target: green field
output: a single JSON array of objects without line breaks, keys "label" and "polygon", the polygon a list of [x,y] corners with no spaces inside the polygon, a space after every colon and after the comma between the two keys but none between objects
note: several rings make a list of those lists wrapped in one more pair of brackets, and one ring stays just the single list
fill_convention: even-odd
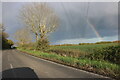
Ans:
[{"label": "green field", "polygon": [[73,46],[75,45],[71,46],[52,46],[51,49],[57,49],[66,50],[70,50],[71,52],[71,50],[75,51],[73,50],[77,51],[88,52],[89,53],[94,51],[92,50],[104,48],[106,47],[118,45],[118,43],[109,43],[107,44],[99,44],[85,45],[77,45]]},{"label": "green field", "polygon": [[95,44],[83,45],[79,45],[65,46],[61,45],[63,46],[51,46],[50,49],[46,50],[49,52],[55,53],[63,56],[75,57],[79,57],[77,58],[82,57],[83,57],[90,54],[94,53],[95,50],[102,50],[102,49],[107,47],[112,46],[118,45],[118,43],[108,43],[106,44]]}]

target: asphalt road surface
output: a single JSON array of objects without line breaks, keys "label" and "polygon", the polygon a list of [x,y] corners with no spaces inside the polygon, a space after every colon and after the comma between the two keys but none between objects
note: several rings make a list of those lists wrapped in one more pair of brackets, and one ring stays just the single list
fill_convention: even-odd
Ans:
[{"label": "asphalt road surface", "polygon": [[2,74],[3,78],[107,78],[93,73],[91,73],[81,70],[73,68],[59,64],[49,61],[34,57],[25,53],[20,52],[16,50],[4,50],[2,54],[2,61],[3,59],[2,67]]}]

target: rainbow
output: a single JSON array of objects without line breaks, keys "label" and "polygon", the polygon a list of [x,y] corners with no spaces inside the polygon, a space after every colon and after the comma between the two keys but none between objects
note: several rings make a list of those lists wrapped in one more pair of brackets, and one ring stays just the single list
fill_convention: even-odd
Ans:
[{"label": "rainbow", "polygon": [[96,35],[100,40],[101,41],[103,41],[103,39],[96,29],[95,28],[93,24],[91,23],[89,19],[87,19],[87,22],[90,26]]}]

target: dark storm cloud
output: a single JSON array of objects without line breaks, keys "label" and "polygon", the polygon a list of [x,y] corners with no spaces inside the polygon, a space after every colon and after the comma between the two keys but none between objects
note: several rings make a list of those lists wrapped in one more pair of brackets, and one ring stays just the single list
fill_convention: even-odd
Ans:
[{"label": "dark storm cloud", "polygon": [[[87,25],[87,19],[86,21],[87,11],[88,3],[59,3],[59,5],[58,6],[62,9],[58,9],[58,7],[55,7],[55,11],[56,9],[57,11],[60,16],[61,21],[62,25],[61,23],[60,28],[58,31],[56,31],[53,38],[57,40],[67,39],[80,38],[84,38],[88,39],[91,38],[95,38],[96,36],[94,32],[90,27],[90,25]],[[88,15],[89,21],[90,19],[91,24],[93,24],[96,30],[100,35],[101,37],[112,36],[118,35],[118,18],[117,20],[118,16],[118,10],[117,12],[118,8],[117,3],[89,3]],[[53,4],[55,4],[54,2],[52,5],[54,6]],[[59,38],[58,36],[59,34]]]},{"label": "dark storm cloud", "polygon": [[[57,3],[51,2],[52,3],[48,3],[50,7],[54,9],[60,19],[60,24],[58,28],[55,32],[51,33],[50,37],[51,42],[55,42],[59,40],[72,39],[81,38],[88,39],[92,38],[96,38],[96,36],[94,32],[87,23],[87,18],[86,20],[87,12],[88,3],[79,2],[75,3],[64,3],[66,2],[60,3],[61,2]],[[93,24],[95,28],[100,35],[100,36],[105,37],[116,36],[118,31],[117,32],[118,26],[117,20],[118,14],[117,3],[107,3],[105,2],[101,3],[95,2],[97,3],[94,2],[90,3],[89,4],[88,15],[89,21],[90,19],[91,24]],[[18,20],[19,10],[22,6],[24,4],[19,2],[17,3],[3,3],[3,21],[6,26],[7,26],[6,31],[12,36],[13,33],[18,29],[22,27],[23,27],[19,20],[18,22]]]}]

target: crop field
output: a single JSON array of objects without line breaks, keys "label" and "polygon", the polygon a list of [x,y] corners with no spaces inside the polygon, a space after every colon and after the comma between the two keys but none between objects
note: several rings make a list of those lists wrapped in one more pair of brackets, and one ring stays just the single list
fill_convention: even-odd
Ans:
[{"label": "crop field", "polygon": [[63,56],[76,57],[80,58],[78,57],[84,57],[85,56],[93,53],[97,50],[104,50],[102,49],[110,46],[115,46],[119,44],[117,43],[107,43],[105,44],[92,44],[86,45],[88,44],[84,45],[78,45],[64,46],[65,45],[59,46],[51,46],[50,49],[46,50],[49,52],[52,52]]},{"label": "crop field", "polygon": [[58,49],[63,50],[67,50],[70,51],[68,50],[73,51],[71,50],[76,51],[86,52],[90,53],[97,49],[105,48],[106,47],[118,45],[118,43],[109,43],[105,44],[96,44],[84,45],[80,45],[66,46],[52,46],[51,49]]}]

